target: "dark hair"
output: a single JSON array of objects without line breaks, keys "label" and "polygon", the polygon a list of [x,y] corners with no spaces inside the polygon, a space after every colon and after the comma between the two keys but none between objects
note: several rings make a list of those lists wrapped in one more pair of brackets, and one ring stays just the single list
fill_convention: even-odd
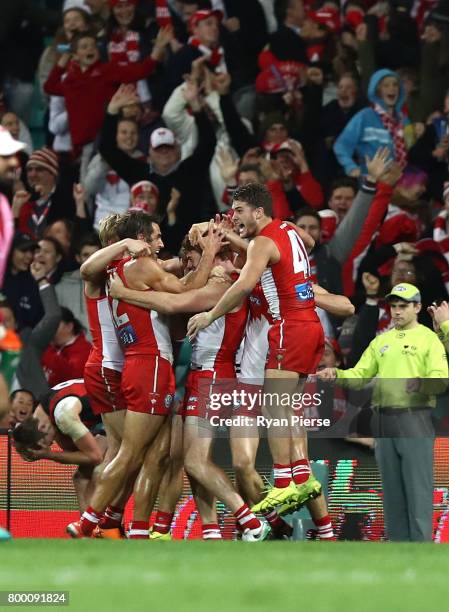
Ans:
[{"label": "dark hair", "polygon": [[12,402],[18,393],[26,393],[30,395],[32,397],[33,401],[33,410],[37,405],[37,401],[34,395],[29,389],[24,388],[20,388],[13,391],[10,395],[10,401]]},{"label": "dark hair", "polygon": [[76,244],[75,249],[75,254],[80,255],[82,249],[86,246],[95,246],[101,249],[101,243],[98,234],[94,231],[87,233],[82,235],[80,239]]},{"label": "dark hair", "polygon": [[201,255],[202,254],[202,250],[200,246],[198,245],[193,245],[190,240],[188,233],[184,238],[182,242],[180,250],[180,254],[181,258],[185,257],[187,253],[193,251]]},{"label": "dark hair", "polygon": [[95,32],[91,30],[86,30],[81,32],[77,32],[72,39],[70,44],[71,50],[71,51],[74,55],[77,51],[78,45],[81,39],[88,38],[94,39],[96,43],[97,41],[97,37]]},{"label": "dark hair", "polygon": [[358,188],[358,182],[356,178],[348,177],[342,177],[335,180],[332,184],[329,193],[329,198],[331,198],[335,190],[342,187],[350,188],[354,191],[354,195],[357,194]]},{"label": "dark hair", "polygon": [[241,201],[253,208],[263,208],[265,215],[271,217],[272,215],[272,197],[265,185],[258,183],[249,183],[238,188],[235,192],[233,198],[233,202],[237,201]]},{"label": "dark hair", "polygon": [[257,164],[244,164],[239,167],[238,172],[239,174],[243,172],[253,172],[257,174],[259,181],[263,181],[263,175],[259,165]]},{"label": "dark hair", "polygon": [[274,14],[276,18],[279,27],[286,19],[287,11],[290,6],[290,0],[274,0]]},{"label": "dark hair", "polygon": [[27,448],[37,446],[39,442],[45,435],[43,432],[39,431],[39,423],[37,419],[33,417],[29,417],[28,419],[16,425],[12,432],[12,436],[15,442],[21,446]]},{"label": "dark hair", "polygon": [[[65,26],[61,25],[56,32],[52,45],[53,48],[56,49],[57,45],[63,43],[67,44],[70,42],[67,37],[65,33],[64,27]],[[79,13],[83,18],[88,29],[91,24],[91,19],[90,14],[78,7],[74,6],[62,12],[62,18],[64,22],[64,17],[67,12],[75,11]]]},{"label": "dark hair", "polygon": [[310,216],[314,218],[318,221],[320,228],[321,226],[321,218],[317,211],[309,207],[303,207],[296,212],[295,219],[295,224],[297,224],[299,220],[299,219],[305,216]]},{"label": "dark hair", "polygon": [[67,324],[72,323],[73,325],[73,331],[75,335],[77,335],[82,332],[84,328],[80,322],[75,317],[71,310],[61,305],[61,321]]},{"label": "dark hair", "polygon": [[[134,5],[135,13],[132,21],[128,27],[128,31],[139,31],[144,29],[145,25],[145,21],[143,15],[140,14],[138,6]],[[115,30],[120,29],[120,26],[112,10],[110,10],[110,13],[106,23],[105,32],[108,42]]]},{"label": "dark hair", "polygon": [[129,118],[122,116],[121,115],[117,122],[117,128],[120,123],[127,122],[132,123],[136,128],[137,131],[139,129],[139,125],[137,121],[131,117]]},{"label": "dark hair", "polygon": [[59,241],[56,239],[50,236],[45,236],[40,240],[50,242],[54,247],[57,255],[61,256],[62,259],[64,256],[64,252],[62,247]]},{"label": "dark hair", "polygon": [[117,237],[121,240],[128,238],[137,239],[138,234],[142,234],[149,241],[153,230],[153,224],[158,222],[156,218],[142,211],[128,211],[122,215],[121,219],[118,223],[116,229]]}]

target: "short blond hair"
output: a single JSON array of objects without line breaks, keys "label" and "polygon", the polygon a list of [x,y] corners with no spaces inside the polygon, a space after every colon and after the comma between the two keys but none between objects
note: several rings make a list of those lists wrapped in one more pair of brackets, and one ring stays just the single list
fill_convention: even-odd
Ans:
[{"label": "short blond hair", "polygon": [[109,246],[107,245],[118,240],[117,231],[117,227],[123,216],[119,214],[111,214],[101,220],[99,226],[99,237],[102,247]]}]

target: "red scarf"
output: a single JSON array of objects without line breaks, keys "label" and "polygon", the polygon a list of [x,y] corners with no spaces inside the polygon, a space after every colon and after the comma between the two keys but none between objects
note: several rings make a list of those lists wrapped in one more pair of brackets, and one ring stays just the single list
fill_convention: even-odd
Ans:
[{"label": "red scarf", "polygon": [[155,0],[156,16],[156,21],[160,28],[162,28],[172,24],[171,16],[169,9],[167,5],[167,0]]},{"label": "red scarf", "polygon": [[401,115],[393,116],[386,112],[384,108],[379,104],[375,104],[374,109],[379,115],[384,126],[389,132],[393,141],[395,153],[395,161],[399,164],[402,169],[407,165],[407,152],[404,137],[402,118]]},{"label": "red scarf", "polygon": [[222,46],[211,49],[205,45],[201,43],[199,39],[192,36],[189,39],[188,44],[198,49],[202,54],[208,56],[208,63],[214,68],[215,72],[222,73],[227,72],[227,69],[224,58],[224,50]]},{"label": "red scarf", "polygon": [[139,44],[140,36],[138,32],[134,31],[128,31],[123,35],[120,31],[116,30],[112,34],[111,38],[108,44],[108,53],[110,61],[114,63],[134,63],[140,61],[140,53]]}]

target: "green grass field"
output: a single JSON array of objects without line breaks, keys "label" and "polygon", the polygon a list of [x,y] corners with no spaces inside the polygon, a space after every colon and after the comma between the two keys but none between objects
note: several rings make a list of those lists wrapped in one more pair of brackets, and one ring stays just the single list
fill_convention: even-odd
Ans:
[{"label": "green grass field", "polygon": [[[142,610],[154,612],[177,611],[217,612],[237,610],[263,611],[378,612],[388,611],[446,609],[449,590],[449,549],[443,545],[423,544],[280,542],[249,544],[238,542],[203,542],[199,541],[158,543],[144,541],[52,540],[14,540],[0,544],[0,590],[66,590],[70,592],[70,606],[57,608],[84,612]],[[31,609],[50,610],[42,606]]]}]

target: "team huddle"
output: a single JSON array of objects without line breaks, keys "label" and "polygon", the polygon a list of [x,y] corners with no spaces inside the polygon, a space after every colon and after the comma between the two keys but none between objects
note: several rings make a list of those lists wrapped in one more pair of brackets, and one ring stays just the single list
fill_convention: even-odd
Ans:
[{"label": "team huddle", "polygon": [[[354,308],[346,297],[333,295],[311,282],[308,252],[313,246],[313,238],[293,224],[272,218],[271,196],[264,186],[252,182],[235,191],[232,216],[193,226],[183,242],[180,257],[163,261],[157,258],[163,243],[158,223],[144,211],[131,211],[103,219],[99,234],[103,246],[81,266],[93,346],[81,380],[68,381],[55,387],[41,402],[31,418],[18,425],[13,433],[17,450],[26,458],[43,457],[79,466],[73,479],[81,511],[80,519],[66,527],[72,537],[171,539],[170,526],[182,491],[183,473],[187,474],[200,517],[204,539],[221,539],[215,500],[223,502],[235,515],[237,532],[244,542],[291,538],[293,528],[282,518],[306,504],[316,526],[316,539],[333,539],[333,531],[320,483],[314,477],[309,464],[306,429],[295,418],[298,409],[292,402],[222,405],[215,400],[237,389],[250,395],[262,389],[273,397],[301,393],[307,376],[315,372],[321,361],[324,348],[323,330],[315,306],[337,316],[352,314]],[[235,484],[212,459],[216,415],[222,417],[242,415],[246,427],[230,425],[230,444],[235,476]],[[273,461],[274,484],[266,488],[255,466],[259,439],[257,418],[260,414],[283,425],[266,430]],[[183,402],[175,402],[174,350],[187,335],[192,349]],[[134,498],[133,518],[126,535],[122,524],[124,508],[131,494]],[[63,451],[49,455],[48,448],[55,439]],[[159,508],[150,531],[148,520],[157,500]],[[95,434],[101,420],[107,437]]]}]

